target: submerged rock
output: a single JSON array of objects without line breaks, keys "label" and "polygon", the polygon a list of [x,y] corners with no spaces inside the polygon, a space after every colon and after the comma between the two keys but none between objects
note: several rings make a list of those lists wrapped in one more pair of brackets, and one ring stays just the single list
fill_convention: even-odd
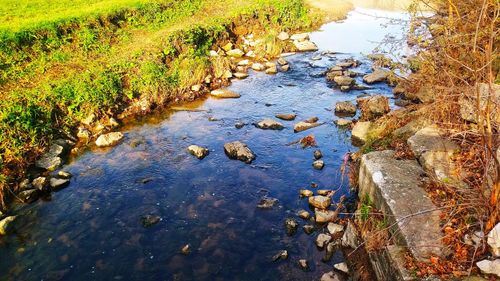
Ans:
[{"label": "submerged rock", "polygon": [[264,209],[270,209],[275,206],[275,205],[278,201],[278,199],[274,198],[266,197],[262,197],[258,205],[257,204],[257,208]]},{"label": "submerged rock", "polygon": [[295,219],[289,218],[285,221],[286,232],[287,230],[287,235],[291,236],[291,235],[295,234],[296,231],[298,227],[298,223]]},{"label": "submerged rock", "polygon": [[298,215],[301,219],[308,220],[310,217],[311,216],[309,212],[305,210],[299,210],[297,214],[298,214]]},{"label": "submerged rock", "polygon": [[280,130],[284,128],[283,124],[274,120],[270,119],[271,118],[268,118],[264,119],[255,125],[261,129]]},{"label": "submerged rock", "polygon": [[316,208],[321,209],[327,209],[331,204],[331,198],[329,197],[318,195],[319,196],[315,196],[309,197],[308,201],[310,205]]},{"label": "submerged rock", "polygon": [[0,221],[0,235],[6,235],[8,234],[12,231],[13,225],[14,220],[15,222],[16,216],[8,216],[1,220]]},{"label": "submerged rock", "polygon": [[141,222],[143,226],[143,227],[147,228],[152,226],[156,224],[161,221],[161,217],[156,215],[146,215],[141,218]]},{"label": "submerged rock", "polygon": [[307,224],[308,225],[304,225],[303,228],[304,232],[309,235],[313,233],[315,231],[315,227],[313,225]]},{"label": "submerged rock", "polygon": [[323,160],[317,160],[315,161],[314,161],[312,165],[313,165],[314,169],[318,170],[322,170],[324,168],[324,164],[325,165]]},{"label": "submerged rock", "polygon": [[274,262],[280,260],[286,260],[288,258],[288,254],[287,250],[282,250],[277,253],[277,254],[272,257],[272,259]]},{"label": "submerged rock", "polygon": [[331,241],[332,237],[330,235],[322,233],[320,233],[317,237],[315,242],[318,247],[322,249],[323,248]]},{"label": "submerged rock", "polygon": [[25,190],[18,193],[17,196],[23,203],[31,203],[35,201],[39,198],[39,191],[35,189],[27,189],[29,190]]},{"label": "submerged rock", "polygon": [[317,127],[321,125],[320,123],[311,123],[303,121],[300,122],[294,125],[294,132],[300,132],[313,128]]},{"label": "submerged rock", "polygon": [[204,158],[209,154],[209,150],[206,148],[196,145],[190,145],[187,149],[189,153],[193,155],[199,159],[203,159]]},{"label": "submerged rock", "polygon": [[319,150],[315,150],[313,154],[314,158],[317,160],[323,157],[322,152]]},{"label": "submerged rock", "polygon": [[287,121],[291,121],[295,119],[296,118],[296,114],[276,114],[275,116],[276,118],[281,119]]},{"label": "submerged rock", "polygon": [[253,153],[251,149],[247,147],[247,145],[239,141],[224,144],[224,150],[227,156],[231,159],[239,160],[249,164],[250,163],[256,158],[255,154]]},{"label": "submerged rock", "polygon": [[95,142],[98,147],[106,147],[113,146],[119,143],[124,137],[124,135],[120,132],[113,132],[105,134],[104,134],[98,137],[96,141]]},{"label": "submerged rock", "polygon": [[210,95],[217,98],[240,98],[241,96],[241,95],[230,90],[226,89],[217,89],[210,92]]}]

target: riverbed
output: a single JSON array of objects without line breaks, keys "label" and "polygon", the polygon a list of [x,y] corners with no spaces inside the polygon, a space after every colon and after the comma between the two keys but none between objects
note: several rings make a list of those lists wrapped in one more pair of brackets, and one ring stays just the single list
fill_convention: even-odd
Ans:
[{"label": "riverbed", "polygon": [[[355,149],[351,144],[350,131],[335,125],[334,107],[337,101],[354,100],[361,94],[382,94],[392,98],[392,89],[384,83],[374,84],[372,89],[342,92],[326,81],[324,71],[344,59],[354,58],[362,63],[352,70],[360,74],[356,78],[358,84],[362,84],[362,74],[371,72],[371,61],[364,56],[377,48],[384,39],[395,40],[406,31],[393,21],[407,18],[405,13],[356,8],[343,22],[325,24],[318,32],[311,33],[311,39],[319,46],[319,51],[288,56],[290,71],[271,75],[250,71],[250,78],[233,82],[229,89],[242,95],[239,99],[223,99],[206,98],[132,122],[123,129],[125,140],[113,148],[91,148],[62,168],[72,174],[71,185],[48,198],[29,205],[17,207],[16,234],[0,238],[0,280],[317,280],[335,264],[345,259],[339,249],[330,261],[323,262],[324,251],[318,250],[314,244],[315,236],[326,230],[319,228],[309,236],[300,227],[295,235],[288,236],[284,224],[285,218],[295,218],[302,227],[306,222],[297,218],[296,211],[308,208],[307,200],[299,198],[299,189],[337,189],[332,199],[336,202],[345,194],[348,203],[355,201],[356,194],[350,192],[346,175],[341,172],[344,156]],[[223,144],[237,140],[246,143],[258,156],[250,165],[230,159],[224,153]],[[296,121],[282,121],[284,130],[261,130],[252,125],[265,118],[273,118],[276,113],[295,113]],[[295,134],[293,124],[311,117],[318,117],[321,126]],[[210,154],[201,161],[185,151],[191,143],[209,148]],[[306,149],[292,143],[309,134],[313,134],[319,147]],[[316,148],[322,151],[325,167],[321,170],[312,169],[313,153]],[[280,201],[270,210],[256,208],[263,196],[276,198]],[[141,218],[146,215],[159,216],[161,221],[149,227],[144,227]],[[290,254],[287,260],[273,262],[271,257],[284,248]],[[308,259],[309,271],[303,271],[297,264],[298,259]],[[190,254],[181,254],[181,248],[190,244]],[[399,56],[408,51],[404,46],[397,50]],[[240,129],[234,127],[239,121],[246,125]],[[321,60],[311,60],[319,55]]]}]

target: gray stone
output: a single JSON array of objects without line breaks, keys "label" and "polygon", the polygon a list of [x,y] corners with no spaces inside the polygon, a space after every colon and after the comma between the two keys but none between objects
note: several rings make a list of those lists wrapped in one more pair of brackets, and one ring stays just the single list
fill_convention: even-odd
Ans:
[{"label": "gray stone", "polygon": [[253,63],[251,67],[253,70],[258,71],[264,71],[266,68],[263,64],[259,63]]},{"label": "gray stone", "polygon": [[51,190],[54,191],[56,191],[61,189],[67,186],[70,182],[70,181],[71,180],[67,179],[51,178],[50,181]]},{"label": "gray stone", "polygon": [[330,242],[332,238],[331,235],[322,233],[320,233],[317,237],[315,242],[318,247],[322,249],[323,248]]},{"label": "gray stone", "polygon": [[231,57],[238,58],[242,57],[245,53],[242,50],[238,49],[234,49],[230,50],[226,52],[227,56]]},{"label": "gray stone", "polygon": [[224,144],[224,150],[226,154],[230,159],[234,159],[242,161],[248,164],[252,162],[256,157],[255,155],[250,148],[247,147],[247,145],[239,141]]},{"label": "gray stone", "polygon": [[357,110],[356,106],[350,101],[344,101],[342,102],[337,102],[335,106],[335,113],[336,115],[345,116],[353,116],[356,114]]},{"label": "gray stone", "polygon": [[442,236],[440,225],[440,213],[430,199],[427,193],[421,186],[423,170],[415,160],[395,160],[393,151],[379,151],[369,153],[362,156],[358,181],[360,188],[359,194],[361,198],[368,196],[372,199],[377,209],[382,211],[387,216],[389,225],[393,225],[392,230],[399,244],[406,246],[417,260],[425,261],[432,256],[443,256]]},{"label": "gray stone", "polygon": [[206,157],[209,153],[209,151],[207,148],[196,145],[190,145],[187,149],[189,153],[198,158],[198,159],[202,159]]},{"label": "gray stone", "polygon": [[312,165],[314,169],[318,170],[322,170],[324,168],[324,164],[325,165],[323,160],[318,160],[314,161]]},{"label": "gray stone", "polygon": [[13,222],[15,221],[16,217],[17,216],[8,216],[1,220],[0,221],[0,235],[6,235],[10,233],[12,231],[13,227]]},{"label": "gray stone", "polygon": [[42,168],[48,170],[48,171],[52,171],[59,167],[62,163],[62,159],[59,156],[63,154],[64,150],[64,147],[60,145],[56,144],[52,144],[50,147],[48,152],[46,153],[38,160],[35,163],[38,168]]},{"label": "gray stone", "polygon": [[[488,84],[483,83],[479,83],[478,87],[479,95],[479,104],[480,112],[484,114],[486,111],[486,107],[488,103],[488,98],[490,101],[490,110],[491,108],[490,120],[500,124],[500,85],[496,84],[493,84],[491,93],[490,93]],[[464,94],[460,97],[459,101],[461,117],[465,120],[470,122],[477,123],[478,121],[477,117],[478,110],[478,106],[477,95],[476,93],[468,95]],[[484,120],[486,116],[482,116],[481,119]]]},{"label": "gray stone", "polygon": [[341,239],[341,245],[345,247],[349,247],[353,249],[356,249],[359,245],[360,244],[356,228],[355,227],[351,221],[349,221],[345,230],[344,234]]},{"label": "gray stone", "polygon": [[39,196],[39,191],[36,189],[28,189],[18,193],[17,196],[23,203],[31,203],[37,200]]},{"label": "gray stone", "polygon": [[316,208],[321,209],[327,209],[331,204],[331,198],[329,197],[319,195],[317,196],[313,196],[309,197],[308,201],[310,205]]},{"label": "gray stone", "polygon": [[343,230],[343,226],[332,222],[330,222],[329,224],[328,222],[327,228],[328,232],[332,235],[335,235],[342,232]]},{"label": "gray stone", "polygon": [[295,41],[303,42],[304,41],[309,40],[309,33],[300,33],[298,34],[293,34],[290,38],[290,40]]},{"label": "gray stone", "polygon": [[286,32],[280,32],[277,37],[279,40],[284,41],[290,39],[290,37],[288,33]]},{"label": "gray stone", "polygon": [[96,141],[95,142],[98,147],[106,147],[113,146],[119,143],[124,137],[124,135],[120,132],[113,132],[105,134],[104,134],[98,137]]},{"label": "gray stone", "polygon": [[344,262],[340,263],[338,263],[334,265],[334,268],[345,273],[349,273],[349,269],[346,263]]},{"label": "gray stone", "polygon": [[370,84],[378,82],[386,81],[388,77],[390,72],[386,70],[380,69],[375,69],[372,73],[368,74],[363,77],[363,81],[368,84]]},{"label": "gray stone", "polygon": [[300,122],[294,125],[294,132],[299,132],[303,131],[320,126],[322,124],[315,122],[316,123],[311,123],[303,121]]},{"label": "gray stone", "polygon": [[256,124],[257,127],[261,129],[280,130],[284,128],[283,124],[269,118],[266,118]]},{"label": "gray stone", "polygon": [[276,114],[275,116],[276,118],[281,119],[287,121],[291,121],[295,119],[296,118],[296,114]]},{"label": "gray stone", "polygon": [[389,101],[387,97],[378,95],[371,96],[357,99],[358,107],[361,107],[362,117],[360,117],[364,120],[372,120],[382,116],[390,111]]},{"label": "gray stone", "polygon": [[210,95],[217,98],[240,98],[241,96],[241,95],[230,90],[226,89],[217,89],[210,92]]},{"label": "gray stone", "polygon": [[294,44],[298,51],[303,52],[317,51],[318,49],[318,47],[313,42],[309,41],[294,41]]},{"label": "gray stone", "polygon": [[34,187],[38,190],[44,192],[44,191],[48,191],[49,184],[49,180],[45,177],[36,177],[32,182],[33,187]]},{"label": "gray stone", "polygon": [[334,78],[334,82],[339,86],[352,86],[354,84],[355,80],[352,78],[348,76],[337,76],[335,77]]},{"label": "gray stone", "polygon": [[498,277],[500,277],[500,259],[497,259],[493,261],[487,260],[483,260],[476,263],[476,264],[483,274],[488,274],[495,275]]},{"label": "gray stone", "polygon": [[72,177],[71,173],[62,170],[57,173],[57,174],[60,178],[67,179],[71,178]]},{"label": "gray stone", "polygon": [[490,247],[492,255],[496,257],[500,257],[500,223],[497,223],[497,224],[488,234],[487,242]]},{"label": "gray stone", "polygon": [[334,221],[337,217],[337,213],[331,210],[326,210],[318,209],[319,208],[315,209],[315,219],[316,223],[320,223],[320,224]]},{"label": "gray stone", "polygon": [[357,122],[354,126],[352,130],[351,138],[354,145],[359,146],[363,145],[368,139],[368,134],[372,126],[372,122],[368,121],[366,122]]}]

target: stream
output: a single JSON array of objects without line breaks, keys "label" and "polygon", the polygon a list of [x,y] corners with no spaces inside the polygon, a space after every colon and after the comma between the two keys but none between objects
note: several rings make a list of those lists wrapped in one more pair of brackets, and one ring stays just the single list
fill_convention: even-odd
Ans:
[{"label": "stream", "polygon": [[[335,125],[334,109],[336,101],[355,100],[359,94],[382,94],[392,98],[392,89],[384,83],[375,84],[371,90],[342,92],[331,85],[321,73],[345,58],[354,58],[362,62],[354,71],[362,74],[371,72],[371,62],[364,55],[371,53],[387,35],[401,37],[405,30],[399,25],[390,25],[391,19],[405,19],[408,15],[399,12],[357,8],[343,22],[325,24],[320,31],[311,34],[311,39],[321,49],[314,53],[302,53],[287,57],[291,67],[289,72],[270,75],[250,70],[250,78],[233,82],[229,89],[241,94],[240,99],[215,99],[210,97],[182,105],[186,110],[168,111],[144,118],[122,128],[125,138],[121,144],[107,149],[91,148],[63,168],[73,175],[69,187],[52,194],[51,200],[39,200],[33,204],[16,207],[18,217],[15,234],[0,238],[0,280],[317,280],[345,258],[339,249],[329,262],[320,261],[326,252],[316,249],[314,241],[317,234],[326,231],[320,228],[310,236],[301,229],[306,222],[297,217],[296,211],[309,208],[307,200],[299,198],[299,190],[317,184],[319,189],[338,190],[332,199],[336,203],[342,195],[346,195],[348,205],[353,205],[357,195],[349,191],[347,176],[340,172],[345,153],[357,150],[351,145],[350,132]],[[246,143],[258,157],[250,164],[228,159],[223,149],[224,143],[237,140]],[[284,130],[261,130],[251,124],[266,118],[273,118],[276,113],[296,113],[296,121],[282,121]],[[293,124],[316,115],[324,125],[299,133],[294,133]],[[303,149],[298,145],[287,145],[309,134],[315,135],[319,147]],[[201,161],[185,150],[192,144],[208,147],[211,153]],[[288,236],[284,224],[285,218],[294,218],[300,223],[296,235]],[[322,150],[325,166],[323,170],[312,169],[314,149]],[[256,208],[263,196],[278,198],[278,204],[269,210]],[[149,214],[162,218],[157,224],[147,228],[142,225],[141,218]],[[288,250],[289,259],[272,262],[272,256],[284,249]],[[304,272],[297,264],[298,259],[308,259],[310,269]],[[184,256],[180,250],[187,243],[192,251]],[[246,123],[242,129],[235,129],[236,122]],[[357,75],[357,83],[362,84],[362,75]],[[310,59],[322,53],[321,60]]]}]

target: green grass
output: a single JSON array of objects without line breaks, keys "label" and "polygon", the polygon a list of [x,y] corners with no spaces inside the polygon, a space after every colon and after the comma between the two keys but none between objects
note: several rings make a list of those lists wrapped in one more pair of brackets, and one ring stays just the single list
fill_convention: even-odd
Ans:
[{"label": "green grass", "polygon": [[[33,161],[51,141],[63,132],[74,135],[75,126],[91,112],[101,116],[115,115],[134,102],[145,99],[160,106],[184,95],[191,85],[199,83],[209,73],[216,73],[219,68],[228,66],[226,61],[209,59],[207,52],[218,42],[234,39],[231,30],[234,24],[248,25],[256,35],[275,34],[282,30],[290,31],[308,28],[320,18],[311,14],[301,0],[155,0],[72,0],[38,0],[28,1],[0,0],[0,190],[19,176],[23,167]],[[272,46],[273,40],[269,39],[272,52],[278,54],[281,47]]]}]

